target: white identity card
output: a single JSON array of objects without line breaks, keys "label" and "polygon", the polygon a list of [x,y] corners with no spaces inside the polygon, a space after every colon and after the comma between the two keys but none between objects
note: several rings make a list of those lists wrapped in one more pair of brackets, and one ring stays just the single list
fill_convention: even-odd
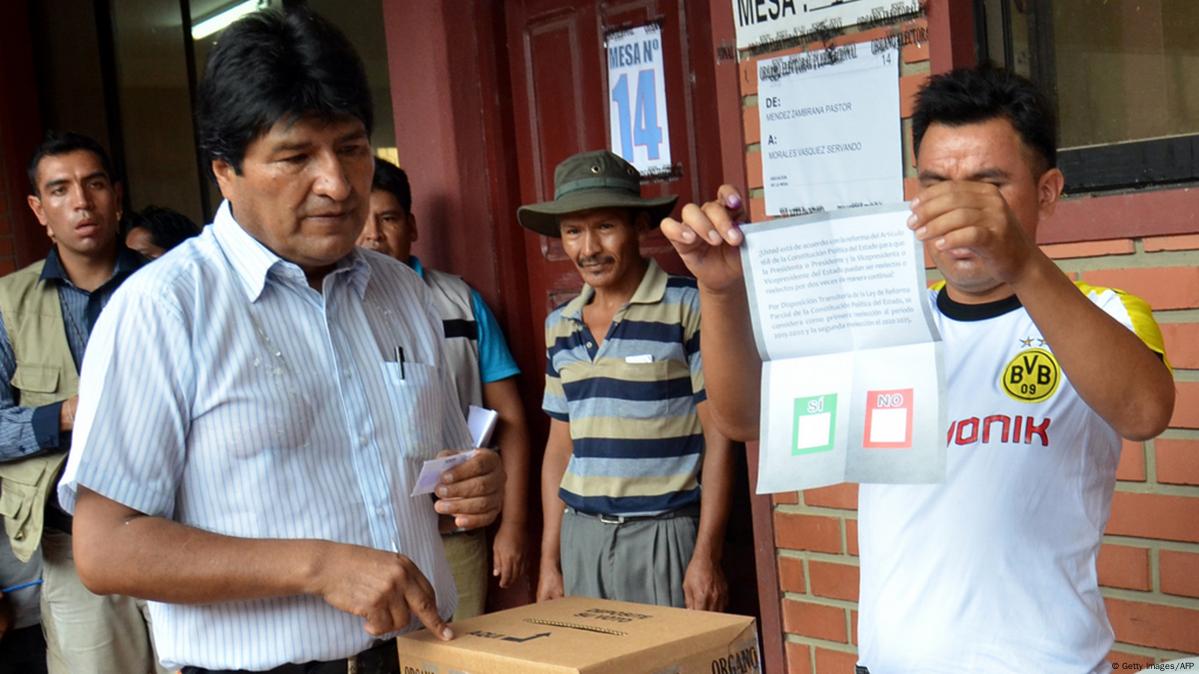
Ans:
[{"label": "white identity card", "polygon": [[905,223],[910,213],[905,203],[890,206],[850,209],[745,226],[742,259],[756,344],[763,363],[762,375],[758,493],[790,491],[846,482],[901,483],[933,483],[944,479],[945,463],[944,377],[940,337],[934,323],[926,289],[921,247]]}]

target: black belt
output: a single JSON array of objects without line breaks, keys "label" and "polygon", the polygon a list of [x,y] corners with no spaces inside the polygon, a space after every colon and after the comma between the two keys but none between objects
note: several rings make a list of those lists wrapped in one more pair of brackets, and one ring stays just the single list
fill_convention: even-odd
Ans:
[{"label": "black belt", "polygon": [[675,510],[653,515],[621,515],[585,512],[572,507],[568,507],[569,511],[575,514],[595,519],[607,524],[621,524],[638,521],[671,519],[679,517],[698,517],[700,513],[700,504],[692,504]]},{"label": "black belt", "polygon": [[397,642],[393,639],[380,642],[373,647],[348,659],[332,661],[316,661],[300,664],[285,664],[266,671],[253,673],[246,670],[213,670],[191,666],[183,667],[181,674],[347,674],[349,661],[354,661],[356,674],[399,674]]}]

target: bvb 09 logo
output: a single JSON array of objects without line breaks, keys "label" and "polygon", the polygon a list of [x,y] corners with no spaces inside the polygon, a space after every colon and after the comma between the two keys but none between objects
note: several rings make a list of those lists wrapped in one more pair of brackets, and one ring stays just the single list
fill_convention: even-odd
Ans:
[{"label": "bvb 09 logo", "polygon": [[1002,375],[1001,384],[1005,392],[1012,398],[1019,401],[1032,403],[1044,401],[1054,394],[1059,386],[1061,375],[1058,363],[1049,351],[1037,347],[1020,351],[1005,367]]}]

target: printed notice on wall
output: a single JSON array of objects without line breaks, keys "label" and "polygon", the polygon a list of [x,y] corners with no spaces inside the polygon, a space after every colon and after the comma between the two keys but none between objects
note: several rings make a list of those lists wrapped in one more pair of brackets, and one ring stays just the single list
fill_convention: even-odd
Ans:
[{"label": "printed notice on wall", "polygon": [[898,77],[898,47],[891,45],[878,51],[863,43],[759,61],[758,105],[761,131],[761,155],[767,214],[792,215],[897,202],[903,200],[903,176]]},{"label": "printed notice on wall", "polygon": [[737,48],[744,49],[802,36],[818,30],[835,30],[863,23],[892,23],[899,18],[919,12],[921,0],[732,0]]},{"label": "printed notice on wall", "polygon": [[661,27],[657,24],[649,24],[606,34],[608,69],[610,136],[610,149],[636,167],[643,176],[670,173],[672,168],[665,88]]},{"label": "printed notice on wall", "polygon": [[906,224],[910,209],[900,204],[803,216],[744,226],[743,264],[755,339],[762,362],[759,493],[790,491],[846,482],[901,483],[931,483],[943,480],[945,468],[942,344],[928,303],[921,248]]}]

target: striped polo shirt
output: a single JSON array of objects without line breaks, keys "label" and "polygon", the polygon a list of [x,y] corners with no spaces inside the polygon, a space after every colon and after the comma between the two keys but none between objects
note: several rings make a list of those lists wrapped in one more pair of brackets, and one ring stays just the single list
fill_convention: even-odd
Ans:
[{"label": "striped polo shirt", "polygon": [[576,510],[596,514],[655,515],[697,503],[701,497],[698,476],[704,448],[704,437],[696,406],[705,400],[700,350],[700,310],[698,292],[693,279],[668,275],[652,260],[632,299],[615,314],[606,339],[598,346],[583,319],[583,309],[596,293],[587,285],[578,297],[553,311],[546,319],[547,369],[543,408],[548,415],[569,424],[574,448],[560,487],[560,499]]}]

